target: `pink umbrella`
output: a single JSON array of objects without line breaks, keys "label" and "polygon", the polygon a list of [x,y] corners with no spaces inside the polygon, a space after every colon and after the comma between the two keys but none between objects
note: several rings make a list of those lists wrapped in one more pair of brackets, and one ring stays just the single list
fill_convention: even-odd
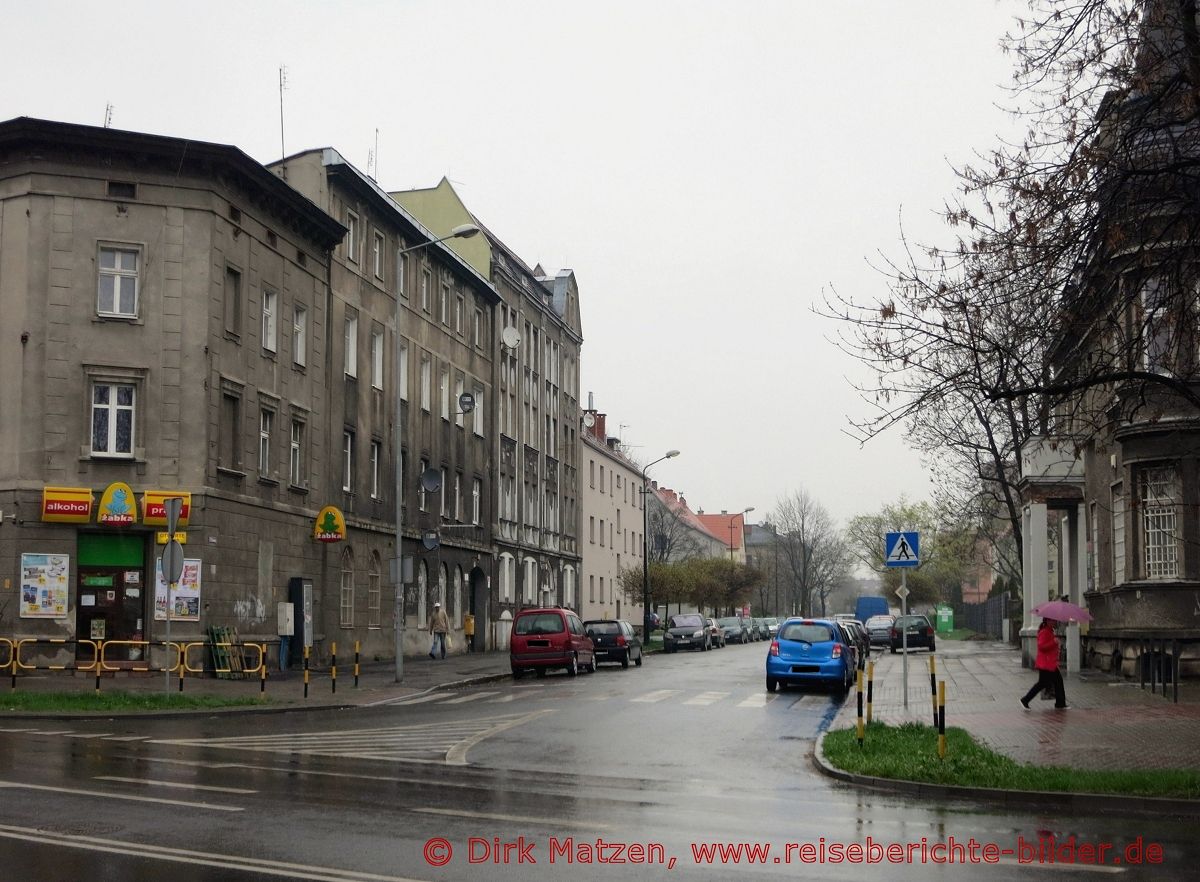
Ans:
[{"label": "pink umbrella", "polygon": [[1073,603],[1063,600],[1055,600],[1040,604],[1033,609],[1034,614],[1057,621],[1070,622],[1090,622],[1094,618],[1087,610]]}]

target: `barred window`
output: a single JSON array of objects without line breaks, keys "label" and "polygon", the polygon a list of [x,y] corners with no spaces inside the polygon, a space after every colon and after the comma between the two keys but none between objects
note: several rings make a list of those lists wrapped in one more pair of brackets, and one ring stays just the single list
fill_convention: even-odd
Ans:
[{"label": "barred window", "polygon": [[343,551],[341,560],[340,587],[340,624],[342,628],[352,628],[354,624],[354,565],[352,551],[348,548]]},{"label": "barred window", "polygon": [[1148,468],[1142,471],[1140,489],[1143,577],[1147,579],[1177,578],[1179,558],[1178,490],[1176,471],[1172,466]]}]

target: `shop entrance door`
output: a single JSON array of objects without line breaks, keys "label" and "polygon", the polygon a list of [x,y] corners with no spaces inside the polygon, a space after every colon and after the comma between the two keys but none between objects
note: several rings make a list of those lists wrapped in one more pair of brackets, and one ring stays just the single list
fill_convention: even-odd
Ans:
[{"label": "shop entrance door", "polygon": [[[143,639],[147,600],[145,562],[145,539],[139,535],[103,535],[81,534],[79,538],[79,560],[76,596],[77,638],[81,641],[137,641]],[[118,643],[104,651],[105,662],[139,662],[144,656],[143,647]],[[92,650],[89,645],[80,643],[77,658],[85,663],[91,660]]]}]

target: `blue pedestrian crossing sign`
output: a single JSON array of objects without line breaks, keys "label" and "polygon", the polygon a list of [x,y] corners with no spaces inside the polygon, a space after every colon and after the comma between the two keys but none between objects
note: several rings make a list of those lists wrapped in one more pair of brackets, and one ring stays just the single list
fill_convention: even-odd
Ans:
[{"label": "blue pedestrian crossing sign", "polygon": [[885,566],[890,567],[915,567],[919,565],[919,532],[890,532],[885,534]]}]

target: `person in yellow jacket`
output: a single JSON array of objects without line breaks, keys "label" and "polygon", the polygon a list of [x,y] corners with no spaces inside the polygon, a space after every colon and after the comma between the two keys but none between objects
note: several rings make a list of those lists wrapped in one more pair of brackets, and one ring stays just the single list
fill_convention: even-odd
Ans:
[{"label": "person in yellow jacket", "polygon": [[429,622],[429,631],[432,636],[432,643],[429,657],[436,659],[440,650],[440,659],[446,659],[446,642],[450,627],[448,618],[440,603],[435,601],[432,615]]}]

